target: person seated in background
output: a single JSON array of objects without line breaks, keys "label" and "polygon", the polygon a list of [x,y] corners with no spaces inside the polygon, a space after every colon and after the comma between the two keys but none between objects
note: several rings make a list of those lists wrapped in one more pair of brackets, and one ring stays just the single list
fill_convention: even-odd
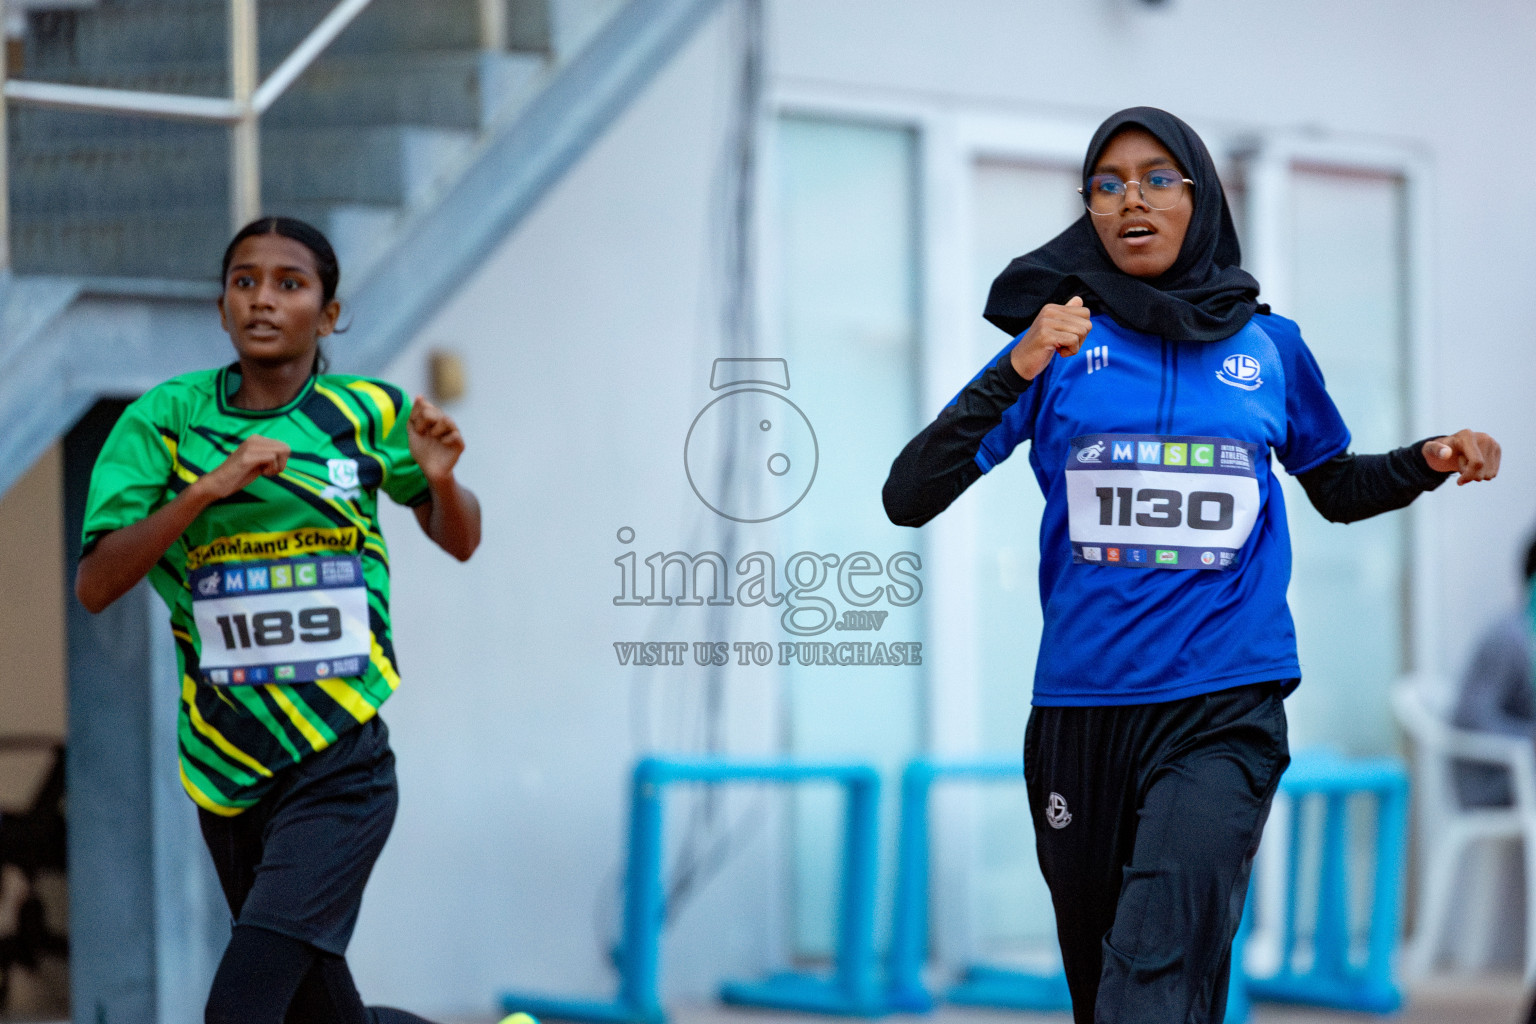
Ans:
[{"label": "person seated in background", "polygon": [[[1452,724],[1466,730],[1528,737],[1536,744],[1536,585],[1536,536],[1532,537],[1524,555],[1524,601],[1498,618],[1479,639],[1470,662],[1461,679]],[[1455,765],[1455,779],[1460,801],[1467,807],[1507,806],[1513,802],[1512,780],[1502,767],[1463,760]]]}]

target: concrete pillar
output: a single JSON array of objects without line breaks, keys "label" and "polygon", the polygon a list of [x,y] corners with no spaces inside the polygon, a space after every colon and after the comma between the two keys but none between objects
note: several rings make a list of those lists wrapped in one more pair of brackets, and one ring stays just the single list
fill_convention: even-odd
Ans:
[{"label": "concrete pillar", "polygon": [[145,582],[98,615],[92,615],[73,599],[73,575],[80,556],[79,538],[91,468],[105,438],[127,403],[102,400],[66,436],[64,476],[66,574],[68,582],[68,801],[72,1019],[79,1024],[194,1024],[200,1020],[208,982],[228,934],[228,923],[198,832],[193,804],[181,793],[175,766],[176,672],[165,607]]}]

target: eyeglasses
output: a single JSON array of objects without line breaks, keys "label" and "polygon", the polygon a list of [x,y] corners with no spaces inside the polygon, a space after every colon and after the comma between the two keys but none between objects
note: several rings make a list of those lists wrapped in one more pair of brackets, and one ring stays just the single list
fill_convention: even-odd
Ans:
[{"label": "eyeglasses", "polygon": [[1144,205],[1155,210],[1166,210],[1176,206],[1185,193],[1186,186],[1193,188],[1194,182],[1171,169],[1157,169],[1144,174],[1142,181],[1123,181],[1114,174],[1097,174],[1089,177],[1086,188],[1078,188],[1090,213],[1102,216],[1110,215],[1118,212],[1127,198],[1129,185],[1136,185]]}]

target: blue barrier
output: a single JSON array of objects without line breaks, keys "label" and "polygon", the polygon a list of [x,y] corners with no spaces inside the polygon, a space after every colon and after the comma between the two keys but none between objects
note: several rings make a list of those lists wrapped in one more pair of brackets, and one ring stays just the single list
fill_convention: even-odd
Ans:
[{"label": "blue barrier", "polygon": [[[933,783],[941,778],[1002,782],[1023,782],[1019,763],[996,761],[950,762],[916,759],[909,763],[902,776],[896,883],[886,977],[886,1001],[891,1011],[926,1012],[934,1008],[934,999],[922,981],[922,971],[928,952],[929,855],[930,846],[929,797]],[[994,991],[996,979],[985,968],[980,970],[986,976],[977,979],[984,996],[979,1005],[1020,1006],[1032,1009],[1060,1009],[1063,1004],[1053,997],[1055,977],[1036,979],[1046,988],[1030,992],[1032,998],[1020,1005],[1008,1001]],[[1065,977],[1060,978],[1060,995],[1065,995]]]},{"label": "blue barrier", "polygon": [[622,946],[618,953],[620,989],[614,1001],[577,1000],[511,992],[501,998],[506,1012],[525,1011],[539,1018],[598,1022],[602,1024],[660,1024],[666,1019],[658,997],[658,953],[665,912],[662,876],[662,790],[670,784],[838,782],[847,792],[836,966],[830,978],[784,972],[757,983],[727,983],[721,990],[722,1001],[735,1004],[853,1016],[876,1016],[886,1012],[877,981],[873,936],[877,864],[879,773],[864,764],[645,758],[634,768]]},{"label": "blue barrier", "polygon": [[[1403,766],[1393,759],[1348,760],[1329,752],[1311,752],[1297,757],[1281,780],[1280,791],[1294,801],[1286,889],[1287,897],[1281,931],[1281,966],[1277,975],[1249,980],[1250,991],[1255,998],[1381,1013],[1393,1012],[1402,1005],[1401,993],[1392,976],[1392,960],[1397,942],[1407,824],[1408,778]],[[1348,905],[1346,800],[1357,794],[1373,795],[1377,804],[1374,884],[1366,957],[1359,967],[1351,962]],[[1304,800],[1321,799],[1324,805],[1315,921],[1307,966],[1298,970],[1298,881],[1302,831],[1299,819]]]},{"label": "blue barrier", "polygon": [[[897,877],[890,950],[887,962],[886,999],[889,1010],[923,1013],[932,1009],[935,1001],[920,977],[928,952],[929,848],[929,796],[935,781],[1024,782],[1018,761],[984,761],[950,762],[916,759],[909,763],[903,775]],[[1071,1010],[1070,994],[1063,971],[1032,972],[972,964],[963,971],[960,981],[944,994],[948,1003],[1032,1011]],[[1234,972],[1224,1024],[1241,1024],[1248,1018],[1248,1001],[1240,972]],[[1234,948],[1241,949],[1246,936],[1247,915]]]}]

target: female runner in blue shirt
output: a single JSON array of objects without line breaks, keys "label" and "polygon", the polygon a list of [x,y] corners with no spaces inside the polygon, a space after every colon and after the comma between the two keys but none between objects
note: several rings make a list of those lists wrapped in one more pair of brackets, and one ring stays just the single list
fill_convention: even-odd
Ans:
[{"label": "female runner in blue shirt", "polygon": [[925,524],[1023,441],[1044,495],[1040,578],[1044,622],[1023,759],[1040,863],[1051,894],[1077,1024],[1220,1022],[1252,860],[1280,776],[1289,761],[1283,699],[1299,682],[1294,630],[1285,599],[1291,557],[1282,493],[1270,470],[1271,451],[1327,519],[1347,523],[1403,506],[1456,471],[1460,484],[1494,478],[1501,451],[1489,435],[1464,430],[1379,455],[1349,454],[1350,436],[1295,325],[1257,302],[1259,284],[1241,268],[1237,237],[1211,156],[1193,129],[1165,111],[1143,107],[1118,112],[1099,126],[1082,168],[1085,214],[1057,238],[1011,263],[993,284],[985,316],[1015,337],[897,457],[883,492],[887,513],[900,526]]}]

